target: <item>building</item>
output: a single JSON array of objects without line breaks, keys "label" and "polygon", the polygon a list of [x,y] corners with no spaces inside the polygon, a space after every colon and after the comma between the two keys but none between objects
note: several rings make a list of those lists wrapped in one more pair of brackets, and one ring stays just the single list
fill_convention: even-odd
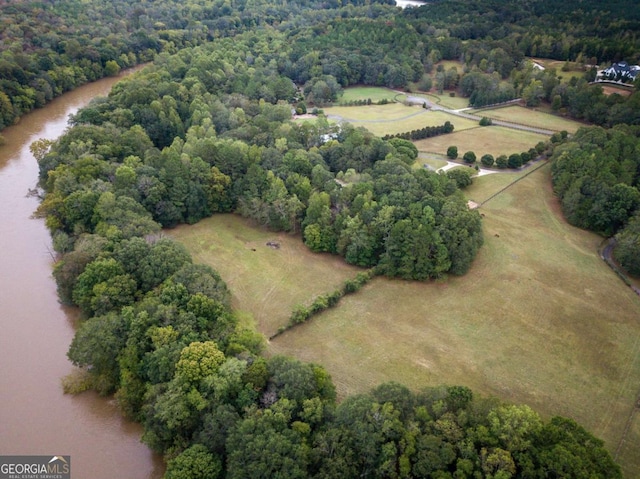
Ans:
[{"label": "building", "polygon": [[636,65],[629,65],[629,62],[622,61],[613,64],[608,68],[601,71],[599,75],[599,79],[602,80],[619,81],[625,83],[633,83],[640,73],[640,66]]}]

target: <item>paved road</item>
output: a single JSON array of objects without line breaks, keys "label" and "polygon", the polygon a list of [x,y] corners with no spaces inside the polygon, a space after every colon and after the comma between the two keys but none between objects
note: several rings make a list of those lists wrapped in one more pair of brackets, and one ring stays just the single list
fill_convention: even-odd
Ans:
[{"label": "paved road", "polygon": [[640,295],[640,289],[633,285],[630,280],[626,277],[626,273],[619,268],[613,257],[613,250],[616,244],[616,239],[612,237],[608,239],[606,244],[602,250],[601,255],[602,259],[619,275],[620,275],[636,294]]}]

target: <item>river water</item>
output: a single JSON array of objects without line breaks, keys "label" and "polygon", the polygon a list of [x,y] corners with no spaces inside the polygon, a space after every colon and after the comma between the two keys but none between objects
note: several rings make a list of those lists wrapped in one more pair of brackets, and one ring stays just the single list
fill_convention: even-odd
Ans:
[{"label": "river water", "polygon": [[51,271],[52,267],[51,240],[42,220],[30,219],[39,201],[26,195],[37,184],[38,165],[28,149],[31,142],[41,138],[56,139],[67,128],[67,118],[95,97],[106,95],[117,79],[109,78],[82,87],[55,100],[47,106],[22,118],[19,124],[2,131],[7,143],[0,148],[0,455],[71,455],[71,478],[76,479],[159,479],[164,471],[163,461],[140,442],[141,426],[123,419],[112,400],[89,393],[73,396],[63,395],[60,379],[74,369],[65,355],[74,333],[75,312],[59,304]]}]

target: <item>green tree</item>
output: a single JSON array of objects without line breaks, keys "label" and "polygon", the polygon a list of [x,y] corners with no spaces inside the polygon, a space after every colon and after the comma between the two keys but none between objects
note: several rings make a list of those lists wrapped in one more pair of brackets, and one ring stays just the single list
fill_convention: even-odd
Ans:
[{"label": "green tree", "polygon": [[616,245],[614,251],[615,259],[631,274],[635,276],[640,276],[640,214],[636,214],[633,218],[630,219],[628,225],[619,232],[616,236]]},{"label": "green tree", "polygon": [[472,177],[473,175],[471,169],[454,168],[446,172],[447,177],[455,181],[457,187],[461,189],[471,185],[473,181]]},{"label": "green tree", "polygon": [[[276,410],[268,409],[254,411],[238,424],[236,428],[230,433],[227,443],[228,458],[227,463],[227,478],[236,479],[251,477],[257,479],[283,478],[300,479],[308,477],[309,446],[305,443],[304,438],[300,433],[288,427],[290,416],[285,406]],[[283,406],[287,402],[283,399]]]},{"label": "green tree", "polygon": [[142,291],[149,291],[167,279],[173,274],[180,270],[183,266],[192,262],[191,258],[184,246],[174,241],[167,238],[162,238],[153,244],[147,256],[140,262],[138,272],[140,279],[140,287]]},{"label": "green tree", "polygon": [[168,461],[167,465],[167,469],[164,475],[165,479],[216,479],[221,476],[223,468],[220,460],[208,451],[206,447],[200,444],[195,444],[185,450],[176,457]]},{"label": "green tree", "polygon": [[119,384],[119,371],[118,358],[126,343],[127,329],[125,318],[118,314],[111,313],[104,316],[92,318],[86,321],[82,322],[69,348],[67,355],[74,365],[89,370],[94,379],[93,386],[102,394],[112,394]]},{"label": "green tree", "polygon": [[104,72],[106,76],[115,76],[119,74],[120,72],[120,67],[117,62],[113,60],[108,60],[105,65]]},{"label": "green tree", "polygon": [[99,285],[105,285],[114,278],[122,277],[125,273],[121,265],[112,257],[107,259],[98,259],[87,265],[83,272],[79,275],[72,293],[72,298],[75,304],[79,306],[85,314],[91,314],[94,310],[92,304],[99,293],[95,288]]},{"label": "green tree", "polygon": [[507,164],[509,168],[520,168],[522,165],[522,159],[520,154],[516,153],[512,154],[508,157],[508,162]]},{"label": "green tree", "polygon": [[458,150],[457,146],[449,146],[447,150],[447,157],[451,159],[456,159],[458,156]]},{"label": "green tree", "polygon": [[464,163],[473,164],[476,162],[476,156],[474,152],[472,151],[467,151],[463,156],[463,160],[466,162]]},{"label": "green tree", "polygon": [[489,167],[493,166],[494,162],[494,157],[490,154],[486,154],[481,157],[481,162],[483,166]]},{"label": "green tree", "polygon": [[220,366],[224,361],[224,355],[213,341],[207,341],[205,342],[194,342],[190,344],[181,351],[179,360],[176,365],[176,377],[191,384],[200,382],[206,377],[217,372]]},{"label": "green tree", "polygon": [[446,247],[435,227],[435,216],[432,208],[426,205],[421,212],[414,211],[411,217],[396,222],[392,228],[386,243],[386,250],[381,260],[381,264],[387,274],[407,279],[423,280],[440,277],[451,265]]},{"label": "green tree", "polygon": [[304,243],[313,251],[318,252],[335,252],[336,248],[336,238],[332,226],[331,202],[329,194],[322,192],[317,193],[313,192],[309,199],[309,205],[306,210],[305,218],[302,223]]}]

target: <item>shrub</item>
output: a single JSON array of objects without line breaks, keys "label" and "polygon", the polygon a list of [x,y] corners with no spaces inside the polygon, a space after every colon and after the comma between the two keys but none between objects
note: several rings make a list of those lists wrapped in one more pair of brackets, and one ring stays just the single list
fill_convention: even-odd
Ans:
[{"label": "shrub", "polygon": [[478,124],[481,126],[488,126],[492,125],[492,119],[486,117],[482,117]]},{"label": "shrub", "polygon": [[468,168],[456,168],[446,172],[446,175],[451,179],[455,181],[458,188],[462,189],[472,184],[472,171]]},{"label": "shrub", "polygon": [[477,158],[476,157],[475,153],[472,151],[467,151],[463,156],[463,161],[464,159],[465,163],[471,164],[475,163]]},{"label": "shrub", "polygon": [[521,155],[517,153],[514,153],[509,156],[508,161],[508,166],[511,168],[517,168],[521,167],[523,163],[522,160]]},{"label": "shrub", "polygon": [[302,323],[306,321],[311,315],[311,311],[306,307],[301,305],[297,305],[294,309],[291,316],[289,321],[291,325]]},{"label": "shrub", "polygon": [[490,154],[486,154],[481,157],[481,162],[484,166],[489,167],[493,166],[494,162],[494,157]]},{"label": "shrub", "polygon": [[446,154],[448,158],[452,159],[456,159],[458,156],[458,150],[457,146],[450,146],[449,148],[448,146],[447,152]]}]

